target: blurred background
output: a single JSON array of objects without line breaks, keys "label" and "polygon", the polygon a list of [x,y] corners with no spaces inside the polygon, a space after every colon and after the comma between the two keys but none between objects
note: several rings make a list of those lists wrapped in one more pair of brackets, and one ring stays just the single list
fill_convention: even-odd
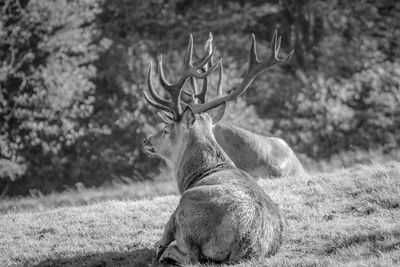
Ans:
[{"label": "blurred background", "polygon": [[[155,111],[144,102],[142,91],[146,86],[146,77],[150,63],[156,64],[159,53],[163,53],[167,77],[172,81],[178,77],[189,34],[193,32],[196,52],[199,56],[204,43],[212,31],[217,51],[216,58],[222,57],[224,69],[223,89],[225,93],[239,83],[246,71],[251,32],[257,36],[259,58],[264,59],[269,55],[270,42],[275,27],[282,38],[281,58],[293,48],[296,53],[288,65],[272,67],[259,76],[243,97],[229,104],[225,119],[260,134],[280,137],[287,141],[310,171],[350,166],[355,163],[399,159],[400,127],[400,2],[395,0],[369,1],[326,1],[288,0],[256,1],[120,0],[0,0],[0,198],[25,195],[35,196],[74,189],[112,185],[116,181],[142,181],[154,179],[163,167],[162,161],[145,155],[142,149],[142,139],[162,124]],[[215,88],[217,73],[212,75],[211,88]],[[210,98],[215,93],[210,89]]]}]

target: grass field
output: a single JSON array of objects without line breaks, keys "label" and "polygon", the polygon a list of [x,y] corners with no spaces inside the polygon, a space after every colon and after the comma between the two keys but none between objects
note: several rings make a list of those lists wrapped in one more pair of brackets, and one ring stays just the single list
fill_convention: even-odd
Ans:
[{"label": "grass field", "polygon": [[[112,182],[112,186],[105,186],[98,188],[87,188],[82,183],[73,188],[69,188],[63,192],[55,192],[47,195],[43,195],[38,191],[29,196],[0,199],[0,213],[27,211],[42,211],[53,208],[62,207],[87,205],[110,200],[135,200],[160,196],[164,196],[173,194],[178,195],[178,191],[174,181],[171,182],[172,177],[170,171],[165,168],[161,168],[161,172],[153,181],[135,182],[129,179],[120,179]],[[316,161],[302,154],[298,155],[308,171],[314,172],[332,172],[338,169],[348,168],[358,164],[384,164],[385,162],[400,161],[400,149],[393,150],[389,153],[381,150],[361,151],[350,151],[338,154],[333,156],[329,159]]]},{"label": "grass field", "polygon": [[80,188],[68,190],[60,193],[53,193],[48,195],[44,195],[21,197],[17,197],[1,200],[0,201],[0,214],[12,212],[31,211],[42,211],[54,208],[63,207],[88,205],[109,200],[129,200],[148,199],[159,196],[164,196],[173,194],[178,195],[178,191],[175,183],[170,181],[163,180],[161,181],[129,182],[125,184],[118,184],[111,187],[109,186],[101,188]]},{"label": "grass field", "polygon": [[[277,255],[262,262],[244,263],[236,266],[400,266],[400,163],[392,162],[384,165],[361,165],[328,173],[317,173],[305,180],[300,180],[293,177],[262,181],[262,185],[275,202],[279,204],[286,220],[283,244]],[[178,203],[179,196],[155,196],[163,193],[163,188],[169,194],[175,192],[175,186],[171,181],[151,184],[142,183],[136,186],[137,193],[121,200],[104,201],[99,203],[74,207],[51,208],[47,206],[41,210],[20,208],[17,203],[14,211],[4,209],[0,217],[0,266],[20,265],[26,266],[152,266],[153,244],[161,237],[163,226]],[[134,191],[135,185],[129,185]]]}]

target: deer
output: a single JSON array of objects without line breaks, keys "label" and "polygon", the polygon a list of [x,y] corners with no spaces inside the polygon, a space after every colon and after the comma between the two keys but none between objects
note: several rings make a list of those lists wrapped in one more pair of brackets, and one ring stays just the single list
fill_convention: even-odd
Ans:
[{"label": "deer", "polygon": [[[155,243],[155,261],[173,261],[179,265],[209,262],[237,263],[244,260],[259,260],[276,254],[282,242],[283,223],[279,207],[272,200],[251,174],[237,167],[218,143],[213,132],[213,126],[220,120],[228,102],[240,95],[259,72],[272,65],[286,62],[278,58],[276,53],[268,60],[262,62],[258,60],[255,51],[255,38],[252,34],[250,60],[247,74],[242,85],[236,88],[226,95],[205,103],[182,103],[181,96],[185,82],[190,78],[203,79],[222,64],[220,60],[205,71],[200,70],[210,62],[213,52],[207,54],[198,61],[193,61],[193,38],[191,34],[183,62],[183,71],[175,83],[168,82],[161,71],[159,75],[160,85],[171,95],[170,99],[161,98],[154,89],[152,83],[152,68],[150,64],[148,75],[148,90],[143,92],[145,99],[152,106],[169,114],[169,123],[157,133],[146,138],[143,144],[148,153],[160,155],[173,170],[181,197],[178,205],[166,224],[161,239]],[[158,65],[162,67],[162,59]]]},{"label": "deer", "polygon": [[[292,176],[303,177],[305,176],[304,168],[294,152],[286,142],[282,139],[277,137],[273,137],[257,134],[243,128],[224,121],[219,121],[219,123],[213,125],[212,130],[217,142],[237,167],[248,172],[258,179]],[[205,103],[208,86],[208,75],[203,77],[202,89],[198,93],[196,79],[193,75],[189,80],[192,90],[192,94],[184,90],[182,91],[181,100],[186,104],[193,102],[198,103]],[[277,38],[277,31],[275,30],[272,38],[271,57],[276,56],[280,49],[281,37]],[[208,39],[203,47],[203,58],[207,55],[212,54],[213,38],[211,32]],[[222,96],[222,63],[219,66],[219,75],[217,89],[217,97]],[[252,82],[262,70],[252,76],[252,79],[243,80],[242,84],[243,90],[240,95],[244,94]],[[167,124],[171,122],[171,116],[164,112],[158,113],[163,122]],[[285,64],[290,61],[294,51],[290,51],[285,61],[279,62],[279,64]],[[206,71],[213,63],[213,56],[210,60],[200,71]],[[254,56],[254,60],[258,61],[256,50],[256,44],[254,41],[254,48],[251,52]],[[159,70],[161,77],[165,78],[164,72],[161,64],[159,64]],[[223,117],[224,110],[221,108],[219,116]],[[201,59],[193,61],[195,65],[200,63]],[[233,98],[237,97],[236,94]]]}]

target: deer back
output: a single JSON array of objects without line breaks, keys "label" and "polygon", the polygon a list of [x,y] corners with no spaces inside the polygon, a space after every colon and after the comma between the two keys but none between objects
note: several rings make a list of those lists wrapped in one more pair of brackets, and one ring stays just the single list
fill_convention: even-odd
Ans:
[{"label": "deer back", "polygon": [[257,177],[276,177],[294,175],[304,175],[304,170],[300,162],[293,151],[284,140],[274,137],[269,137],[253,133],[240,127],[228,123],[220,122],[213,127],[213,133],[218,143],[227,154],[237,167],[248,172]]}]

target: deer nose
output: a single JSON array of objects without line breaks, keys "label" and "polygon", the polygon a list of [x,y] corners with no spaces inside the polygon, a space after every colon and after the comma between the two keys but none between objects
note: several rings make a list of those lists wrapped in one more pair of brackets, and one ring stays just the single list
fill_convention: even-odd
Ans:
[{"label": "deer nose", "polygon": [[144,146],[146,146],[151,145],[151,144],[148,138],[146,136],[143,141]]}]

